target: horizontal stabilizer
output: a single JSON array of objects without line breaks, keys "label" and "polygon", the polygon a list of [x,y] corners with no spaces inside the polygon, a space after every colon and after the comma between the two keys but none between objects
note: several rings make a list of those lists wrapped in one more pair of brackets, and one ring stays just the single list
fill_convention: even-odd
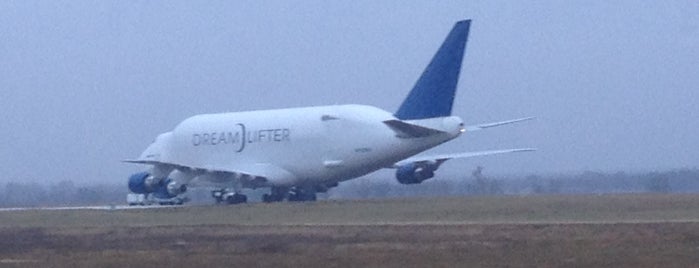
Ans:
[{"label": "horizontal stabilizer", "polygon": [[505,125],[535,119],[535,117],[525,117],[527,118],[522,118],[504,121],[489,123],[470,126],[466,126],[465,129],[467,131],[474,131]]},{"label": "horizontal stabilizer", "polygon": [[127,160],[123,160],[121,161],[125,163],[142,164],[147,164],[151,165],[160,164],[160,162],[159,161],[149,160],[142,160],[131,159]]},{"label": "horizontal stabilizer", "polygon": [[408,123],[400,120],[387,120],[382,122],[386,124],[386,125],[390,127],[393,131],[395,131],[398,137],[403,138],[414,138],[425,137],[430,136],[435,134],[444,133],[443,131],[438,130],[417,125]]}]

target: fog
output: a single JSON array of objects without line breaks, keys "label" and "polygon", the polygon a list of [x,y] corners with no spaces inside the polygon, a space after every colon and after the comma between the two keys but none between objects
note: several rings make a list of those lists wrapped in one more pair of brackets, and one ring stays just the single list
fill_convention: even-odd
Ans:
[{"label": "fog", "polygon": [[[470,173],[428,180],[420,184],[406,185],[399,184],[393,177],[366,177],[341,183],[341,186],[331,189],[327,192],[318,194],[318,199],[379,199],[408,197],[463,196],[501,196],[506,195],[529,196],[533,195],[614,194],[694,194],[699,193],[699,169],[685,169],[661,172],[637,173],[614,172],[610,173],[592,172],[588,171],[576,174],[556,175],[499,176],[491,175],[486,168],[478,166]],[[128,189],[121,183],[91,183],[87,185],[81,185],[65,180],[56,183],[12,182],[0,185],[0,207],[21,207],[94,205],[118,205],[125,204]],[[197,187],[188,191],[183,196],[191,204],[215,204],[211,194],[212,188]],[[250,202],[260,202],[269,189],[245,190]]]},{"label": "fog", "polygon": [[[396,110],[456,20],[469,18],[473,21],[453,113],[473,124],[537,115],[534,121],[468,134],[433,150],[438,153],[525,147],[540,148],[537,152],[448,161],[437,174],[469,174],[477,166],[484,166],[490,174],[525,174],[579,173],[587,170],[609,172],[643,172],[697,168],[699,156],[699,72],[699,1],[681,1],[222,1],[202,2],[180,1],[0,1],[0,182],[16,181],[51,185],[68,180],[81,184],[123,184],[128,175],[145,167],[119,162],[139,155],[157,134],[171,130],[178,122],[193,114],[317,105],[355,103],[373,105],[392,112]],[[374,176],[386,177],[389,171],[382,171]]]}]

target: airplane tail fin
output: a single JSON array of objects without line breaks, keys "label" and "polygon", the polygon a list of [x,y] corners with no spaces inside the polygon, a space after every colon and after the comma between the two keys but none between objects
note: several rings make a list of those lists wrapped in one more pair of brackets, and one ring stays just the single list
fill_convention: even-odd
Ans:
[{"label": "airplane tail fin", "polygon": [[471,21],[469,20],[464,20],[456,23],[451,31],[409,94],[395,114],[398,119],[405,120],[419,119],[450,116],[457,85]]}]

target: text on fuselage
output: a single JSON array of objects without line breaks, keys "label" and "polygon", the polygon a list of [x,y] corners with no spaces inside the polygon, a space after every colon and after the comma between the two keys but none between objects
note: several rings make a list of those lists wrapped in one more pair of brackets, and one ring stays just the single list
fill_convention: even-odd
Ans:
[{"label": "text on fuselage", "polygon": [[192,137],[192,146],[213,145],[224,145],[228,144],[232,145],[241,144],[241,142],[250,143],[273,142],[281,142],[290,141],[290,130],[286,128],[280,128],[276,129],[266,129],[250,131],[229,131],[215,132],[195,133]]}]

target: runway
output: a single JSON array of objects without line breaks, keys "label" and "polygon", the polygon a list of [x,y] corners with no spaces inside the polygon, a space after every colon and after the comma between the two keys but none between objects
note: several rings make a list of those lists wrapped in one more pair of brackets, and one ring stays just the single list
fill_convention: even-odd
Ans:
[{"label": "runway", "polygon": [[121,210],[142,209],[146,209],[163,208],[166,206],[139,206],[117,205],[104,205],[102,206],[71,206],[49,207],[18,207],[4,208],[0,208],[0,212],[25,211],[34,211],[71,210]]},{"label": "runway", "polygon": [[271,267],[289,266],[324,267],[331,263],[333,267],[623,267],[691,267],[699,262],[699,195],[608,195],[604,196],[518,196],[427,198],[323,201],[312,203],[256,203],[231,206],[225,205],[159,206],[134,207],[124,206],[100,206],[17,208],[0,209],[0,263],[18,266],[87,267],[175,267],[218,266],[222,263],[235,263],[240,266]]}]

